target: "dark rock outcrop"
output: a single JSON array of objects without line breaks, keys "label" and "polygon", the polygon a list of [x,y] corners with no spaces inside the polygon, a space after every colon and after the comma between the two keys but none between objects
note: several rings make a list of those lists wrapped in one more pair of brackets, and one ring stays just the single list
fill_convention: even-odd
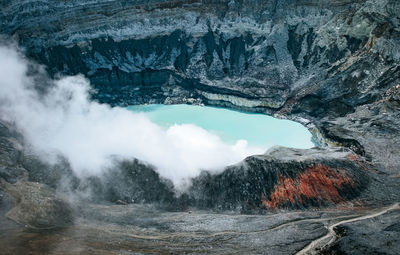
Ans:
[{"label": "dark rock outcrop", "polygon": [[347,157],[353,155],[351,151],[314,149],[304,150],[299,150],[277,147],[262,155],[248,157],[240,164],[226,168],[222,173],[214,175],[206,172],[194,179],[190,192],[197,206],[209,208],[252,210],[256,209],[287,208],[302,208],[334,205],[357,198],[368,186],[370,179],[367,171],[358,164]]},{"label": "dark rock outcrop", "polygon": [[164,207],[177,210],[182,208],[173,208],[176,204],[176,198],[172,182],[161,177],[153,167],[137,160],[128,161],[128,159],[120,162],[116,162],[112,168],[99,175],[80,179],[76,187],[75,192],[84,194],[90,201],[103,202],[110,202],[120,204],[129,204],[134,203],[141,204],[152,203]]},{"label": "dark rock outcrop", "polygon": [[[190,207],[223,211],[228,210],[246,212],[263,212],[278,208],[300,209],[309,208],[317,208],[342,204],[371,204],[377,202],[374,188],[382,186],[376,179],[372,179],[370,165],[350,151],[342,149],[318,149],[300,150],[281,147],[276,147],[264,155],[251,156],[239,164],[227,167],[220,173],[213,173],[205,171],[199,176],[193,179],[188,190],[175,191],[172,183],[162,179],[153,167],[142,163],[136,160],[123,162],[106,172],[103,176],[90,178],[83,180],[77,190],[86,194],[91,193],[90,198],[95,201],[106,201],[123,204],[134,203],[153,203],[169,210],[182,210]],[[388,202],[380,201],[383,205]]]}]

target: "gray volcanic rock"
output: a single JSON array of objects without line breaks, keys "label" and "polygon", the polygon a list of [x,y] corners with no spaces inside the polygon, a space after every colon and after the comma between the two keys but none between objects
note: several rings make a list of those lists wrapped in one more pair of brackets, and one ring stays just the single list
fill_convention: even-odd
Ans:
[{"label": "gray volcanic rock", "polygon": [[19,180],[25,180],[28,178],[28,174],[26,170],[19,163],[22,157],[23,153],[23,146],[20,140],[21,136],[15,131],[15,127],[8,125],[2,121],[0,121],[0,181],[2,182],[15,183]]},{"label": "gray volcanic rock", "polygon": [[14,199],[7,193],[1,189],[0,190],[0,223],[1,229],[5,232],[10,229],[12,229],[19,225],[5,216],[14,206],[15,204],[15,199]]},{"label": "gray volcanic rock", "polygon": [[[72,212],[69,204],[57,195],[55,190],[50,188],[46,183],[53,187],[60,187],[60,180],[63,178],[71,178],[71,172],[65,171],[56,173],[57,167],[54,168],[47,164],[40,162],[37,158],[33,160],[34,156],[27,157],[21,135],[15,131],[15,127],[0,121],[0,221],[2,227],[6,227],[10,226],[10,222],[4,219],[5,215],[16,222],[36,229],[46,229],[50,228],[61,227],[71,223],[72,219],[71,214]],[[33,179],[41,181],[42,183],[28,181]],[[36,178],[41,175],[43,178]]]},{"label": "gray volcanic rock", "polygon": [[24,144],[24,140],[21,134],[17,131],[15,126],[0,120],[0,178],[2,178],[9,183],[15,183],[19,180],[25,181],[38,182],[49,185],[51,187],[55,188],[60,186],[62,181],[66,179],[71,179],[72,182],[76,181],[76,178],[66,159],[60,156],[55,164],[45,163],[42,158],[30,149],[28,145]]},{"label": "gray volcanic rock", "polygon": [[398,209],[377,217],[372,220],[363,220],[338,226],[334,231],[341,237],[339,241],[334,244],[330,247],[322,251],[322,254],[394,254],[398,254],[400,249],[400,244],[398,240],[400,229],[400,210]]},{"label": "gray volcanic rock", "polygon": [[45,229],[61,227],[71,223],[72,220],[71,215],[71,209],[67,203],[55,195],[55,191],[42,184],[30,182],[18,182],[14,185],[12,185],[2,182],[4,183],[0,183],[0,188],[13,196],[17,202],[15,206],[7,213],[7,217],[21,224],[37,229]]},{"label": "gray volcanic rock", "polygon": [[331,119],[323,124],[329,133],[335,136],[338,135],[345,138],[357,140],[364,148],[366,152],[366,156],[373,161],[376,166],[381,170],[395,176],[399,174],[400,164],[398,157],[400,154],[400,143],[398,129],[400,125],[400,109],[398,96],[400,92],[400,86],[398,85],[390,88],[384,92],[384,96],[379,101],[358,107],[355,112],[339,118]]},{"label": "gray volcanic rock", "polygon": [[[326,226],[345,220],[377,212],[371,209],[345,210],[294,211],[260,215],[217,214],[202,211],[170,212],[161,211],[149,205],[104,205],[85,203],[79,205],[76,223],[68,228],[51,231],[26,231],[19,229],[0,233],[1,254],[143,254],[295,254],[314,240],[327,234]],[[351,225],[358,225],[349,237],[356,245],[361,243],[366,246],[361,248],[351,243],[338,252],[344,252],[352,254],[364,249],[365,253],[384,251],[390,254],[395,254],[398,242],[393,242],[398,239],[392,226],[399,215],[398,211],[391,211],[383,215],[367,221],[369,228],[361,228],[366,221],[355,222]],[[381,238],[376,240],[366,235],[357,235],[357,233],[368,233],[372,237],[377,235]],[[384,239],[385,235],[389,237],[390,244],[385,244]],[[327,254],[334,254],[335,250],[331,249]],[[383,228],[386,232],[379,232]]]},{"label": "gray volcanic rock", "polygon": [[245,213],[263,213],[280,208],[297,209],[315,208],[339,206],[352,206],[367,205],[374,206],[388,204],[399,199],[400,195],[397,188],[397,182],[386,176],[379,176],[371,164],[347,149],[342,148],[334,149],[327,149],[315,148],[306,150],[275,147],[265,154],[248,157],[241,163],[221,169],[219,173],[204,171],[199,176],[192,179],[188,189],[176,191],[171,182],[160,177],[155,168],[135,160],[122,162],[100,176],[92,177],[78,181],[76,192],[86,194],[91,201],[100,202],[106,201],[121,204],[137,203],[136,204],[151,203],[168,210],[178,211],[194,208],[214,210],[222,212],[226,210]]},{"label": "gray volcanic rock", "polygon": [[248,157],[240,164],[228,167],[221,174],[212,174],[205,172],[198,177],[194,179],[189,193],[197,206],[206,208],[210,207],[222,209],[239,209],[243,211],[258,209],[291,208],[301,208],[327,206],[337,204],[354,199],[362,193],[368,193],[370,179],[369,175],[357,161],[352,159],[354,153],[341,149],[314,149],[304,150],[275,147],[264,155],[260,155]]},{"label": "gray volcanic rock", "polygon": [[214,214],[203,212],[164,212],[150,206],[138,205],[96,205],[85,203],[79,212],[76,224],[68,228],[49,232],[28,232],[17,229],[5,235],[0,231],[0,254],[100,254],[293,254],[314,239],[324,235],[326,231],[324,224],[337,218],[352,216],[347,212],[340,214],[333,212],[294,212],[266,215],[248,215]]},{"label": "gray volcanic rock", "polygon": [[24,176],[26,177],[26,171],[21,167],[17,165],[21,157],[22,151],[22,146],[19,142],[16,137],[17,136],[15,132],[2,122],[0,122],[0,149],[1,147],[0,154],[0,178],[2,178],[9,182],[16,182],[19,177]]},{"label": "gray volcanic rock", "polygon": [[173,185],[171,181],[163,178],[159,175],[155,168],[138,160],[125,160],[120,162],[116,162],[112,168],[99,175],[80,179],[77,184],[75,191],[79,194],[86,194],[91,201],[102,202],[106,201],[119,204],[128,204],[135,203],[139,204],[152,203],[171,209],[178,210],[183,208],[174,208],[177,204]]}]

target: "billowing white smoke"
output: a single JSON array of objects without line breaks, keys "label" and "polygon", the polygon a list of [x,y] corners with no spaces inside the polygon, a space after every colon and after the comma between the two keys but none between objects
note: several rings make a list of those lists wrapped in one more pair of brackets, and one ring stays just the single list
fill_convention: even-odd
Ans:
[{"label": "billowing white smoke", "polygon": [[136,158],[154,165],[162,176],[170,179],[178,186],[188,178],[196,176],[202,169],[217,170],[227,165],[235,163],[252,154],[263,153],[262,149],[248,147],[246,141],[239,141],[233,146],[224,143],[216,136],[199,127],[192,125],[175,125],[166,130],[153,123],[142,114],[135,114],[123,108],[116,107],[112,108],[107,105],[88,100],[90,87],[87,80],[81,76],[67,77],[54,81],[54,86],[46,93],[41,95],[34,89],[35,83],[32,77],[27,75],[28,63],[15,49],[8,47],[0,47],[0,117],[5,120],[14,122],[35,150],[46,156],[60,154],[64,155],[69,161],[74,171],[79,175],[98,174],[105,168],[110,166],[110,156],[116,156],[129,159]]}]

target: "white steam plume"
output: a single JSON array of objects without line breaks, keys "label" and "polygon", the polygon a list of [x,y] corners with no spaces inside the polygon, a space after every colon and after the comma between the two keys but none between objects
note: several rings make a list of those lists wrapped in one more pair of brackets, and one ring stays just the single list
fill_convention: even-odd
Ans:
[{"label": "white steam plume", "polygon": [[14,122],[35,150],[46,156],[59,153],[65,156],[69,161],[74,171],[79,175],[98,174],[111,163],[110,156],[116,156],[129,159],[136,158],[154,165],[161,176],[171,179],[178,187],[182,180],[196,176],[202,169],[215,170],[220,169],[227,165],[239,162],[247,156],[264,152],[259,148],[248,148],[246,141],[239,141],[233,146],[224,143],[216,136],[199,127],[192,125],[175,125],[166,130],[151,122],[145,115],[134,113],[123,108],[109,106],[89,100],[90,83],[82,76],[67,77],[52,81],[48,79],[41,82],[53,84],[46,93],[39,94],[35,88],[38,81],[27,75],[28,63],[17,50],[11,47],[0,46],[0,117],[4,120]]}]

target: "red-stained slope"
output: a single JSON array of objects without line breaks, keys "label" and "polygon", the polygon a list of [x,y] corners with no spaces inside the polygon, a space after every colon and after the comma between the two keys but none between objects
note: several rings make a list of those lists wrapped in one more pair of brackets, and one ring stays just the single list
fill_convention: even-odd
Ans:
[{"label": "red-stained slope", "polygon": [[301,204],[304,202],[303,197],[315,199],[321,201],[337,203],[343,200],[338,190],[345,184],[350,185],[354,185],[353,181],[347,173],[341,170],[331,168],[322,164],[308,168],[305,172],[301,173],[297,179],[287,178],[280,176],[278,183],[271,195],[269,201],[263,196],[261,197],[262,205],[268,208],[276,208],[281,206],[288,201],[294,205],[297,201]]}]

